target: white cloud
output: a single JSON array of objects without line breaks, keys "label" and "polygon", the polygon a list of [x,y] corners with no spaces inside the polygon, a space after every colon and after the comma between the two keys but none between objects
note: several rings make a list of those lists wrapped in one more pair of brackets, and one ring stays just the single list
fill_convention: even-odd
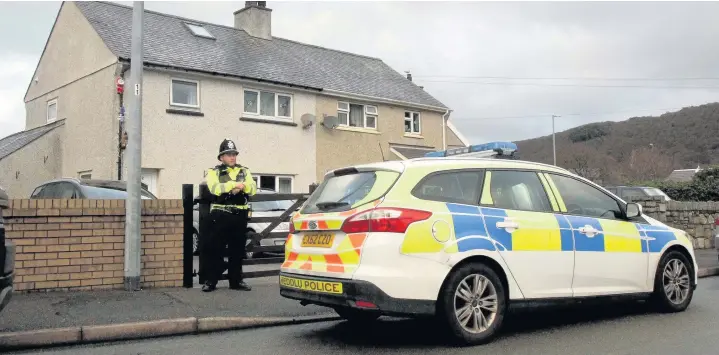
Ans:
[{"label": "white cloud", "polygon": [[28,56],[13,55],[0,58],[0,138],[4,137],[13,133],[23,130],[25,126],[25,111],[23,99],[27,86],[35,68],[35,58]]},{"label": "white cloud", "polygon": [[[411,70],[417,83],[454,110],[452,117],[456,125],[475,143],[497,139],[518,140],[551,133],[551,114],[565,114],[557,122],[557,131],[594,121],[625,119],[634,115],[661,114],[660,108],[671,108],[716,101],[719,90],[563,87],[443,83],[431,81],[457,81],[508,82],[504,80],[429,78],[436,75],[539,77],[719,77],[719,46],[713,45],[719,34],[719,2],[344,2],[267,1],[272,11],[273,34],[279,37],[380,58],[399,72]],[[0,49],[0,61],[7,61],[6,53],[21,53],[34,68],[60,3],[0,3],[0,43],[10,43]],[[244,2],[181,2],[147,1],[146,9],[232,26],[234,11],[244,6]],[[2,79],[0,100],[9,100],[8,108],[0,108],[0,134],[23,128],[22,96],[30,74],[20,69],[16,79]],[[661,82],[532,81],[552,84],[657,85]],[[487,120],[478,118],[545,115],[540,118]],[[693,82],[686,85],[719,85],[719,80]],[[565,116],[570,113],[583,113],[578,116]]]}]

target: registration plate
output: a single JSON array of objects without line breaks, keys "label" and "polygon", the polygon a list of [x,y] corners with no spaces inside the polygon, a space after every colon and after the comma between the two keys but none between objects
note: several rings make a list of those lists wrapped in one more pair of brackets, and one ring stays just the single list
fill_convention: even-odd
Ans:
[{"label": "registration plate", "polygon": [[303,236],[301,246],[304,247],[310,247],[331,248],[333,244],[334,238],[334,233],[321,233],[319,234],[308,234]]},{"label": "registration plate", "polygon": [[276,241],[274,242],[275,246],[280,246],[285,244],[285,241],[283,240],[281,241]]},{"label": "registration plate", "polygon": [[280,276],[280,285],[285,287],[297,289],[305,291],[309,291],[333,294],[343,294],[343,284],[339,282],[330,282],[293,278]]}]

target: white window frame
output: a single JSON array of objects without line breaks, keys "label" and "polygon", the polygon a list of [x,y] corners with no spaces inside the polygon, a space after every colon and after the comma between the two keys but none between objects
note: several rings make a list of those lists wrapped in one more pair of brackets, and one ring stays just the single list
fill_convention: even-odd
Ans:
[{"label": "white window frame", "polygon": [[260,189],[264,187],[260,186],[261,180],[260,178],[264,176],[265,177],[274,176],[275,178],[275,186],[278,190],[279,188],[279,183],[280,179],[289,179],[290,181],[290,192],[288,193],[293,193],[294,189],[294,176],[288,175],[284,175],[264,174],[253,174],[253,178],[255,181],[258,189]]},{"label": "white window frame", "polygon": [[[50,123],[56,121],[59,112],[58,109],[58,102],[57,98],[50,100],[47,102],[46,109],[47,107],[46,114],[46,123]],[[50,113],[50,109],[49,109],[51,105],[55,105],[55,117],[51,118],[49,114]]]},{"label": "white window frame", "polygon": [[[184,107],[200,109],[201,98],[200,93],[201,93],[200,86],[200,81],[191,79],[179,78],[174,77],[170,79],[170,106]],[[197,101],[197,105],[191,105],[180,103],[174,102],[173,93],[173,86],[176,81],[180,82],[191,83],[195,84],[196,86]]]},{"label": "white window frame", "polygon": [[[421,113],[422,112],[405,110],[405,116],[404,118],[405,124],[408,119],[410,121],[410,132],[404,132],[405,135],[421,135],[422,126],[422,117]],[[415,131],[413,116],[416,113],[419,117],[419,130]],[[407,113],[409,113],[411,117],[407,118],[406,116]],[[404,131],[404,126],[403,129]]]},{"label": "white window frame", "polygon": [[[348,101],[338,101],[337,106],[338,116],[340,112],[341,113],[345,113],[347,117],[347,122],[340,122],[339,125],[344,127],[374,130],[378,130],[378,118],[379,114],[378,110],[378,106],[373,105],[369,105],[357,103],[352,103]],[[363,123],[362,127],[349,126],[350,108],[351,104],[362,106],[363,114]],[[370,128],[367,124],[367,120],[368,116],[374,117],[374,126]],[[346,109],[340,107],[341,104],[346,104]],[[374,112],[369,112],[371,107],[374,109]]]},{"label": "white window frame", "polygon": [[[262,118],[267,118],[285,120],[293,120],[294,114],[294,95],[287,93],[278,91],[270,90],[265,90],[250,88],[244,88],[242,93],[243,97],[242,104],[243,113],[249,115]],[[272,116],[261,115],[261,94],[262,92],[274,94],[274,98],[275,106],[274,115]],[[257,112],[251,112],[245,111],[245,92],[252,92],[257,94]],[[279,116],[279,96],[289,97],[290,99],[289,116]]]}]

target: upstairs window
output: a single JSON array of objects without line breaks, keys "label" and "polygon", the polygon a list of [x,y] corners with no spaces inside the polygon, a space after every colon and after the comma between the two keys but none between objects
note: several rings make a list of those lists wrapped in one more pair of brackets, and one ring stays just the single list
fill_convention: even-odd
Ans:
[{"label": "upstairs window", "polygon": [[421,117],[419,112],[405,111],[405,134],[421,134]]},{"label": "upstairs window", "polygon": [[171,79],[170,104],[173,106],[189,107],[194,108],[199,108],[199,98],[200,94],[199,89],[199,83],[198,81],[183,79]]},{"label": "upstairs window", "polygon": [[46,121],[49,123],[54,121],[57,120],[57,98],[47,102],[47,114]]},{"label": "upstairs window", "polygon": [[215,39],[215,37],[205,28],[201,25],[198,24],[184,23],[195,36],[207,38],[211,39]]},{"label": "upstairs window", "polygon": [[346,102],[338,102],[338,108],[337,106],[339,124],[342,126],[354,127],[372,129],[377,129],[378,108],[375,106],[353,104]]},{"label": "upstairs window", "polygon": [[262,91],[247,89],[244,92],[244,112],[248,114],[256,115],[265,117],[291,119],[293,114],[292,101],[292,95],[284,94],[268,91]]}]

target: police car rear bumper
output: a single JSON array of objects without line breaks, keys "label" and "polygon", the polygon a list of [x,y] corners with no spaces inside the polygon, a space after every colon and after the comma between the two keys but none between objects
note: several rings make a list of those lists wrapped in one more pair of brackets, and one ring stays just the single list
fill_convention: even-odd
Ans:
[{"label": "police car rear bumper", "polygon": [[[427,316],[435,314],[435,301],[393,298],[389,296],[375,285],[369,282],[363,281],[310,276],[287,273],[280,273],[280,293],[283,297],[300,301],[304,304],[313,304],[332,308],[339,307],[347,307],[364,310],[370,312],[378,312],[385,315],[416,316]],[[291,279],[293,283],[299,281],[315,281],[342,285],[342,293],[338,294],[300,289],[296,287],[289,287],[283,284],[287,278]]]}]

